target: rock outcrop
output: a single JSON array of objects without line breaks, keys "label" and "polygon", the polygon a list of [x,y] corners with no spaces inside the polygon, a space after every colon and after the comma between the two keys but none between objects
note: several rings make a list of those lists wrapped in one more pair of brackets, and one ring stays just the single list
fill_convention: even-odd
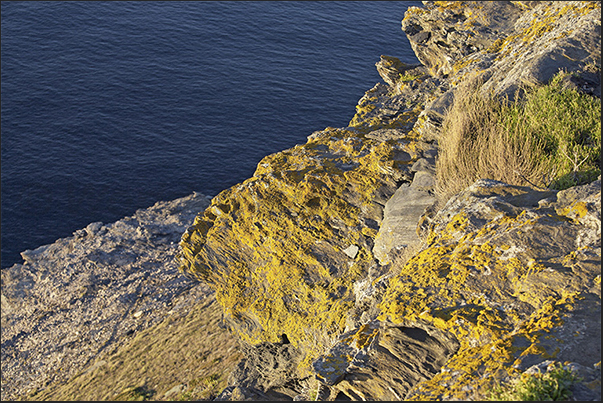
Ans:
[{"label": "rock outcrop", "polygon": [[[2,399],[95,399],[336,400],[484,400],[493,387],[560,364],[581,376],[571,388],[575,400],[601,400],[601,183],[596,181],[560,191],[482,178],[447,200],[436,199],[438,141],[459,84],[479,76],[486,92],[512,97],[523,84],[544,84],[560,71],[567,71],[564,84],[600,100],[600,2],[424,2],[422,7],[410,7],[401,24],[421,64],[412,66],[385,54],[375,65],[383,80],[365,93],[347,127],[321,130],[309,135],[307,143],[264,157],[251,178],[218,194],[209,202],[200,194],[156,205],[110,225],[95,223],[56,243],[22,253],[26,263],[2,271]],[[132,356],[142,360],[134,366],[123,365]],[[213,368],[219,372],[190,375]],[[159,374],[170,381],[162,385]]]},{"label": "rock outcrop", "polygon": [[402,28],[407,35],[418,58],[436,77],[448,77],[454,84],[471,72],[478,72],[491,79],[484,89],[511,95],[524,82],[547,82],[561,69],[581,73],[584,90],[589,91],[600,97],[600,81],[590,67],[601,64],[600,21],[600,2],[592,1],[545,2],[509,2],[505,1],[485,2],[470,1],[466,2],[425,2],[425,8],[410,7],[402,23]]},{"label": "rock outcrop", "polygon": [[[161,335],[153,335],[153,331],[164,322],[170,322],[170,327],[177,328],[184,320],[199,324],[189,313],[200,309],[204,317],[220,318],[211,289],[178,273],[175,258],[179,239],[198,211],[210,204],[204,195],[197,193],[170,202],[159,202],[147,209],[138,210],[134,215],[106,225],[97,222],[75,232],[73,236],[22,253],[25,262],[2,270],[2,401],[18,398],[61,400],[114,400],[127,388],[135,389],[141,380],[123,377],[112,384],[103,384],[123,367],[135,374],[140,363],[153,362],[154,358],[141,359],[133,349],[139,337],[147,343],[160,341],[163,351],[171,351]],[[201,362],[175,364],[169,363],[162,363],[163,369],[148,377],[160,375],[173,384],[163,391],[161,381],[146,386],[146,396],[158,398],[175,384],[186,383],[188,375],[183,369],[204,366]],[[201,322],[206,328],[223,333],[221,345],[215,350],[235,359],[234,365],[238,359],[236,340],[220,329],[216,321],[209,324]],[[194,337],[174,348],[193,357],[201,350],[198,339]],[[177,373],[181,379],[169,380],[171,372]],[[195,345],[195,351],[187,351],[186,344]],[[76,383],[84,379],[87,389]]]},{"label": "rock outcrop", "polygon": [[[575,386],[576,396],[587,399],[600,398],[600,238],[600,181],[559,192],[512,185],[482,179],[441,206],[435,203],[435,163],[442,122],[454,100],[456,85],[479,74],[486,91],[513,96],[521,84],[544,84],[560,71],[571,71],[575,87],[594,97],[600,93],[600,2],[424,2],[424,7],[410,7],[401,25],[422,65],[409,65],[385,55],[375,64],[385,83],[376,85],[359,100],[356,113],[346,128],[328,128],[309,137],[307,143],[262,159],[253,177],[215,197],[210,207],[200,214],[182,237],[181,269],[214,287],[229,327],[247,346],[247,357],[230,378],[231,385],[218,399],[258,399],[271,395],[298,400],[483,399],[488,388],[519,376],[552,358],[572,365],[592,388]],[[272,363],[268,369],[258,370],[263,363]]]}]

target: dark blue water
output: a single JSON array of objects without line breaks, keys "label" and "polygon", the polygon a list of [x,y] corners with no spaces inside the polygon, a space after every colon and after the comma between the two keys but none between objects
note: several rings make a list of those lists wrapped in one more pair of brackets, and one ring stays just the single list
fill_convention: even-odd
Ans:
[{"label": "dark blue water", "polygon": [[95,221],[112,222],[157,202],[185,196],[196,190],[211,196],[251,176],[261,157],[305,142],[307,136],[328,126],[345,127],[355,112],[355,105],[365,91],[381,80],[374,66],[381,54],[393,55],[409,63],[417,61],[399,24],[407,7],[418,2],[9,2],[2,2],[1,39],[1,263],[3,268],[21,261],[19,252],[55,241]]}]

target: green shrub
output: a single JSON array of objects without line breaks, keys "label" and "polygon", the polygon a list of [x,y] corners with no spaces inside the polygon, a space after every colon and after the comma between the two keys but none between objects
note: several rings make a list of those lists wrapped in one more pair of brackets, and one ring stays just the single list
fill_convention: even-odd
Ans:
[{"label": "green shrub", "polygon": [[527,93],[524,102],[511,104],[507,109],[504,118],[504,124],[509,130],[536,138],[543,143],[545,157],[553,160],[557,173],[549,187],[562,189],[589,182],[597,178],[600,173],[601,123],[601,104],[600,99],[583,94],[574,89],[566,89],[563,85],[563,79],[570,74],[562,72],[556,75],[550,83]]},{"label": "green shrub", "polygon": [[524,374],[509,385],[504,385],[496,387],[491,391],[488,400],[507,401],[551,401],[568,400],[572,395],[570,388],[572,384],[580,380],[571,369],[565,369],[562,365],[558,364],[543,374],[539,373],[531,375]]}]

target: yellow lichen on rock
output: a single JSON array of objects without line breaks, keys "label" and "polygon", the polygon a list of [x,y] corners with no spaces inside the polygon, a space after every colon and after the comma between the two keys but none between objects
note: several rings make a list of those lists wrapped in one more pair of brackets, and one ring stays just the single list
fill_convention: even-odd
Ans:
[{"label": "yellow lichen on rock", "polygon": [[[393,57],[383,56],[376,66],[386,85],[378,83],[358,102],[355,115],[345,129],[328,128],[310,135],[306,143],[265,157],[258,165],[253,177],[219,194],[181,238],[181,270],[211,284],[224,311],[227,325],[249,345],[289,343],[301,354],[295,357],[295,382],[310,376],[321,382],[313,397],[319,397],[321,386],[330,390],[332,401],[340,392],[353,399],[377,398],[453,400],[483,397],[483,389],[518,375],[527,367],[551,358],[580,356],[578,343],[566,342],[569,333],[574,341],[582,337],[582,322],[600,309],[600,202],[596,197],[596,184],[561,192],[536,190],[483,178],[451,198],[444,206],[427,206],[419,219],[421,245],[410,247],[398,240],[397,255],[390,260],[375,260],[372,255],[387,220],[382,216],[397,188],[421,187],[437,157],[436,145],[445,134],[439,126],[454,101],[456,85],[477,71],[498,91],[512,89],[521,77],[535,77],[544,71],[528,64],[532,76],[516,74],[507,81],[506,72],[523,66],[514,57],[533,58],[552,41],[566,41],[596,25],[596,20],[577,28],[568,23],[600,6],[585,2],[525,4],[520,2],[425,2],[426,9],[409,7],[402,24],[422,65],[408,65]],[[420,365],[410,365],[412,354],[420,359]],[[493,18],[509,12],[509,18]],[[581,60],[592,60],[592,52]]]},{"label": "yellow lichen on rock", "polygon": [[[440,374],[418,386],[411,400],[438,399],[467,399],[502,376],[516,376],[523,361],[530,362],[557,357],[563,345],[562,337],[556,334],[563,327],[565,318],[572,317],[576,304],[582,304],[588,289],[583,280],[566,274],[577,257],[573,240],[577,233],[577,223],[557,217],[551,207],[514,209],[507,201],[518,203],[525,194],[522,188],[505,185],[503,191],[499,184],[487,182],[482,186],[474,186],[457,196],[436,217],[426,247],[408,261],[391,280],[381,303],[381,319],[398,325],[436,328],[454,335],[460,343],[459,349],[448,361]],[[547,232],[552,230],[556,239],[552,250]],[[472,203],[470,210],[463,209],[461,200]],[[600,268],[591,267],[592,275],[600,275]],[[481,208],[473,197],[483,200]],[[574,203],[571,208],[580,211],[578,203]],[[479,222],[484,217],[490,217],[483,223]]]},{"label": "yellow lichen on rock", "polygon": [[[381,215],[380,203],[395,190],[394,172],[400,164],[413,162],[397,160],[394,154],[404,150],[407,142],[399,140],[380,141],[364,137],[361,133],[338,129],[328,128],[311,136],[307,143],[266,157],[261,160],[253,177],[221,193],[213,199],[210,207],[196,218],[194,224],[183,236],[181,243],[181,269],[212,285],[232,327],[241,338],[249,343],[278,342],[284,333],[294,346],[303,345],[310,350],[315,338],[341,334],[345,326],[346,313],[354,303],[353,284],[365,274],[373,260],[371,249],[376,230],[362,222],[379,222]],[[306,367],[315,356],[310,351],[303,362]]]}]

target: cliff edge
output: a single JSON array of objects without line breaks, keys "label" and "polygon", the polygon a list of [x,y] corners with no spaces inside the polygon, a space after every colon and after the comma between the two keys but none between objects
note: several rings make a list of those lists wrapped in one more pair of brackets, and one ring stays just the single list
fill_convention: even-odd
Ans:
[{"label": "cliff edge", "polygon": [[[479,81],[474,90],[517,108],[524,94],[548,84],[554,93],[571,89],[580,97],[592,98],[600,113],[600,2],[424,2],[424,7],[409,8],[401,25],[422,65],[409,65],[385,55],[376,66],[386,84],[377,84],[358,102],[357,113],[346,128],[329,128],[312,134],[305,144],[263,158],[252,178],[217,195],[181,238],[181,270],[212,286],[228,325],[246,346],[246,358],[231,376],[231,384],[218,399],[254,398],[269,391],[288,399],[417,400],[483,399],[488,390],[555,361],[571,366],[585,380],[574,392],[588,398],[600,397],[600,271],[600,180],[595,169],[580,176],[577,161],[563,180],[576,179],[568,189],[536,183],[520,169],[509,184],[492,177],[475,178],[470,186],[445,198],[438,197],[440,149],[450,133],[449,113],[468,82]],[[600,161],[600,125],[591,133],[594,144],[598,135],[599,153],[583,160]]]},{"label": "cliff edge", "polygon": [[23,254],[26,263],[2,270],[2,400],[451,400],[522,399],[510,393],[525,380],[557,377],[556,389],[535,397],[601,401],[601,316],[600,49],[601,5],[597,1],[541,2],[424,2],[422,7],[410,7],[400,24],[421,64],[407,64],[393,56],[383,55],[375,65],[383,80],[365,93],[347,127],[329,127],[309,135],[306,143],[262,158],[253,176],[210,199],[198,194],[156,205],[111,224],[94,223],[66,238]]}]

